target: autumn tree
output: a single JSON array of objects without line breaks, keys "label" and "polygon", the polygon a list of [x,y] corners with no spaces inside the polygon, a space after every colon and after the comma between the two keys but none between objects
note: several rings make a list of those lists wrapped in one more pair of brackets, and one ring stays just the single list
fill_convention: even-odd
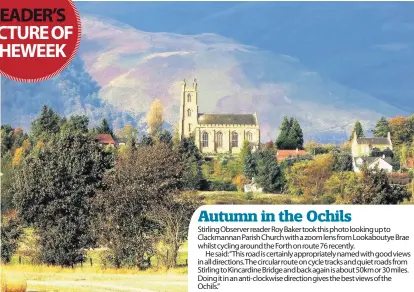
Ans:
[{"label": "autumn tree", "polygon": [[188,237],[188,233],[190,221],[193,214],[202,203],[196,193],[188,192],[175,196],[177,197],[170,196],[166,197],[166,201],[161,204],[153,204],[152,207],[148,213],[148,218],[157,224],[160,232],[154,247],[158,262],[162,264],[166,269],[177,267],[178,254],[180,247],[184,244]]},{"label": "autumn tree", "polygon": [[389,120],[389,125],[391,132],[391,134],[393,145],[398,146],[402,144],[409,144],[413,142],[414,130],[414,115],[411,117],[396,117]]},{"label": "autumn tree", "polygon": [[324,187],[324,195],[333,197],[336,199],[336,203],[341,204],[352,204],[354,199],[361,191],[363,186],[360,175],[354,172],[350,171],[346,171],[344,172],[339,172],[335,173],[325,182]]},{"label": "autumn tree", "polygon": [[373,131],[375,137],[387,137],[388,133],[390,132],[390,128],[387,120],[385,117],[381,117],[378,121],[374,130]]},{"label": "autumn tree", "polygon": [[289,193],[296,195],[301,195],[314,198],[322,197],[325,182],[329,179],[332,174],[333,154],[317,155],[313,160],[298,162],[289,168],[287,170],[285,176]]},{"label": "autumn tree", "polygon": [[[97,209],[96,231],[101,245],[109,247],[108,257],[115,267],[128,266],[133,266],[141,268],[148,266],[150,256],[154,254],[153,245],[159,237],[156,232],[157,224],[149,214],[149,210],[160,210],[164,211],[173,206],[168,206],[179,194],[182,187],[182,177],[185,170],[185,164],[179,154],[163,143],[152,146],[142,146],[136,151],[132,152],[130,157],[118,157],[115,165],[116,171],[109,173],[105,176],[104,182],[107,187],[104,192],[100,193],[94,201]],[[158,228],[164,229],[160,225]]]},{"label": "autumn tree", "polygon": [[79,134],[73,134],[64,133],[51,136],[50,142],[40,149],[36,155],[24,160],[20,168],[16,172],[13,187],[15,205],[19,215],[26,223],[34,227],[40,237],[41,259],[43,263],[65,266],[70,266],[84,261],[85,249],[92,246],[93,240],[90,235],[92,214],[90,200],[95,196],[96,190],[100,187],[104,172],[108,167],[108,160],[98,143],[93,138]]},{"label": "autumn tree", "polygon": [[155,138],[158,132],[161,131],[163,123],[163,108],[162,104],[160,100],[157,99],[152,102],[149,111],[147,115],[147,122],[149,129],[149,134],[153,137]]}]

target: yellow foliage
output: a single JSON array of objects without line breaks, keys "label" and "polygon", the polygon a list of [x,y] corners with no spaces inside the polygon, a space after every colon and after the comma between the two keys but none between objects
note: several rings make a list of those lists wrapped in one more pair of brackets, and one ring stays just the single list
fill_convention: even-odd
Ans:
[{"label": "yellow foliage", "polygon": [[17,148],[13,157],[12,164],[14,166],[16,166],[20,164],[23,158],[24,152],[24,151],[23,147],[19,147],[21,148]]},{"label": "yellow foliage", "polygon": [[213,165],[213,172],[216,177],[221,176],[221,175],[223,171],[221,162],[218,160],[214,160]]},{"label": "yellow foliage", "polygon": [[232,181],[232,184],[236,185],[238,190],[241,191],[243,190],[244,185],[248,183],[248,180],[243,174],[239,174],[235,176]]},{"label": "yellow foliage", "polygon": [[156,136],[154,135],[161,129],[163,122],[163,108],[162,104],[160,100],[156,99],[157,100],[154,100],[150,107],[150,109],[147,116],[147,123],[149,127],[149,131],[152,136]]}]

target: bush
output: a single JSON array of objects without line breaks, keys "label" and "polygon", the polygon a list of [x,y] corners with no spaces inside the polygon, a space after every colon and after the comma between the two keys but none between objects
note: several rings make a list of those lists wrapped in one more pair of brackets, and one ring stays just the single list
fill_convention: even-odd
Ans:
[{"label": "bush", "polygon": [[322,203],[320,204],[326,205],[330,205],[335,203],[336,202],[336,198],[334,196],[326,195],[322,197],[320,202]]},{"label": "bush", "polygon": [[254,196],[253,192],[246,192],[244,196],[245,200],[250,200],[248,201],[253,200]]},{"label": "bush", "polygon": [[210,180],[212,181],[208,181],[208,190],[211,191],[237,191],[237,187],[234,185],[233,185],[231,181],[226,180],[222,181],[218,180]]}]

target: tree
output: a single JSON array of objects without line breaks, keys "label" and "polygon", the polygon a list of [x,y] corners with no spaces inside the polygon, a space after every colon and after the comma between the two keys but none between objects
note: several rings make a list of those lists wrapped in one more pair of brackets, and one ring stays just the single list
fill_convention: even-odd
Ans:
[{"label": "tree", "polygon": [[318,198],[322,196],[325,182],[331,177],[332,174],[333,154],[317,155],[313,160],[294,163],[291,167],[287,169],[285,176],[288,190],[292,195],[302,195],[306,197]]},{"label": "tree", "polygon": [[362,180],[363,187],[361,191],[353,200],[353,204],[372,204],[374,205],[397,204],[402,202],[406,199],[410,200],[411,195],[408,191],[407,187],[403,186],[394,185],[390,185],[387,174],[384,170],[382,170],[377,167],[370,169],[365,166],[362,170],[363,173]]},{"label": "tree", "polygon": [[375,137],[387,137],[388,133],[390,132],[390,128],[387,120],[385,117],[381,117],[378,121],[374,130],[373,131]]},{"label": "tree", "polygon": [[61,119],[59,115],[52,109],[45,105],[41,109],[40,115],[32,122],[31,127],[31,132],[32,136],[36,139],[46,139],[52,134],[58,133],[60,130]]},{"label": "tree", "polygon": [[140,145],[143,146],[150,146],[154,145],[154,138],[153,140],[152,136],[144,135],[141,140]]},{"label": "tree", "polygon": [[23,229],[20,221],[15,213],[9,213],[8,215],[2,216],[1,233],[1,261],[4,263],[9,263],[12,256],[18,247],[19,239],[23,233]]},{"label": "tree", "polygon": [[400,164],[401,168],[405,169],[407,168],[408,156],[408,149],[406,145],[404,143],[400,148]]},{"label": "tree", "polygon": [[360,122],[361,121],[357,121],[354,126],[354,128],[351,134],[349,141],[352,141],[354,138],[355,132],[356,134],[358,139],[359,138],[364,137],[364,135],[362,125]]},{"label": "tree", "polygon": [[336,203],[343,204],[351,204],[356,196],[360,193],[363,186],[360,176],[354,172],[350,171],[346,171],[344,172],[339,172],[335,173],[325,182],[324,187],[324,195],[329,196],[336,198]]},{"label": "tree", "polygon": [[156,137],[157,133],[162,130],[163,120],[163,108],[162,104],[160,100],[156,99],[157,100],[154,100],[150,107],[150,109],[147,115],[147,122],[149,129],[149,133],[152,137]]},{"label": "tree", "polygon": [[258,173],[258,168],[256,156],[258,156],[251,153],[248,153],[245,158],[244,163],[244,174],[247,178],[251,179],[257,175]]},{"label": "tree", "polygon": [[103,118],[100,125],[95,129],[96,133],[99,134],[109,134],[113,136],[113,132],[108,122],[105,118]]},{"label": "tree", "polygon": [[83,261],[85,254],[85,248],[91,247],[93,243],[90,232],[92,214],[90,200],[95,196],[97,188],[101,186],[104,171],[108,168],[108,158],[96,141],[90,137],[79,134],[62,133],[51,137],[51,142],[42,147],[36,156],[26,158],[16,173],[13,188],[15,196],[15,205],[19,215],[26,223],[34,226],[40,238],[41,248],[41,259],[43,263],[65,266],[70,266]]},{"label": "tree", "polygon": [[291,125],[289,120],[288,117],[285,116],[281,124],[280,131],[279,135],[276,140],[276,145],[278,149],[284,149],[286,141],[288,138],[289,132]]},{"label": "tree", "polygon": [[281,189],[281,184],[280,180],[281,176],[281,172],[276,159],[275,152],[270,149],[262,151],[261,158],[258,163],[258,173],[256,179],[257,183],[262,187],[265,192],[274,193],[278,193]]},{"label": "tree", "polygon": [[396,117],[389,120],[389,123],[393,145],[398,147],[399,145],[404,144],[409,144],[413,142],[414,130],[414,115],[411,117]]},{"label": "tree", "polygon": [[88,132],[89,119],[87,116],[83,115],[74,115],[69,118],[69,119],[62,123],[61,130],[63,132],[65,132],[75,134],[77,133],[82,134],[87,134]]},{"label": "tree", "polygon": [[334,151],[332,154],[333,156],[332,171],[341,172],[343,172],[352,171],[353,169],[352,155],[348,153],[338,151]]},{"label": "tree", "polygon": [[157,139],[160,143],[164,143],[171,146],[172,148],[172,136],[170,132],[166,130],[160,130],[157,135]]},{"label": "tree", "polygon": [[185,170],[183,174],[183,187],[190,190],[201,189],[204,180],[201,167],[202,161],[202,157],[200,151],[196,145],[193,136],[188,138],[183,138],[181,142],[177,151],[185,165]]},{"label": "tree", "polygon": [[303,132],[297,120],[292,117],[290,120],[286,117],[284,117],[281,126],[279,135],[276,141],[277,149],[303,149]]},{"label": "tree", "polygon": [[155,222],[160,229],[161,233],[158,238],[157,251],[157,261],[162,263],[167,269],[172,268],[177,266],[178,252],[180,248],[187,239],[190,221],[193,214],[202,203],[196,193],[189,192],[181,194],[175,198],[170,196],[166,199],[169,201],[162,204],[153,205],[153,207],[149,213],[148,217]]},{"label": "tree", "polygon": [[114,267],[133,266],[141,268],[148,266],[149,259],[154,252],[153,246],[161,234],[155,231],[164,229],[148,215],[150,210],[166,210],[182,189],[182,177],[185,170],[185,165],[179,154],[163,143],[152,146],[142,146],[136,151],[130,153],[129,157],[118,156],[115,167],[117,171],[106,174],[104,181],[106,187],[105,191],[99,194],[94,201],[98,216],[96,220],[96,232],[102,245],[109,248],[109,257]]},{"label": "tree", "polygon": [[303,149],[304,138],[303,137],[303,132],[297,120],[292,118],[291,119],[291,128],[289,129],[288,140],[291,144],[292,143],[291,148],[294,149],[298,148],[299,149]]}]

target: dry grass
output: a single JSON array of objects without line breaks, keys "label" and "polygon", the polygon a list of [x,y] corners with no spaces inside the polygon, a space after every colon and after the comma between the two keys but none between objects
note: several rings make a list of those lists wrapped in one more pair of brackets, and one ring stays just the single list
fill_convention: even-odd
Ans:
[{"label": "dry grass", "polygon": [[11,277],[6,277],[4,273],[2,271],[1,280],[1,292],[25,292],[27,288],[27,284],[26,280],[22,279],[15,279]]}]

